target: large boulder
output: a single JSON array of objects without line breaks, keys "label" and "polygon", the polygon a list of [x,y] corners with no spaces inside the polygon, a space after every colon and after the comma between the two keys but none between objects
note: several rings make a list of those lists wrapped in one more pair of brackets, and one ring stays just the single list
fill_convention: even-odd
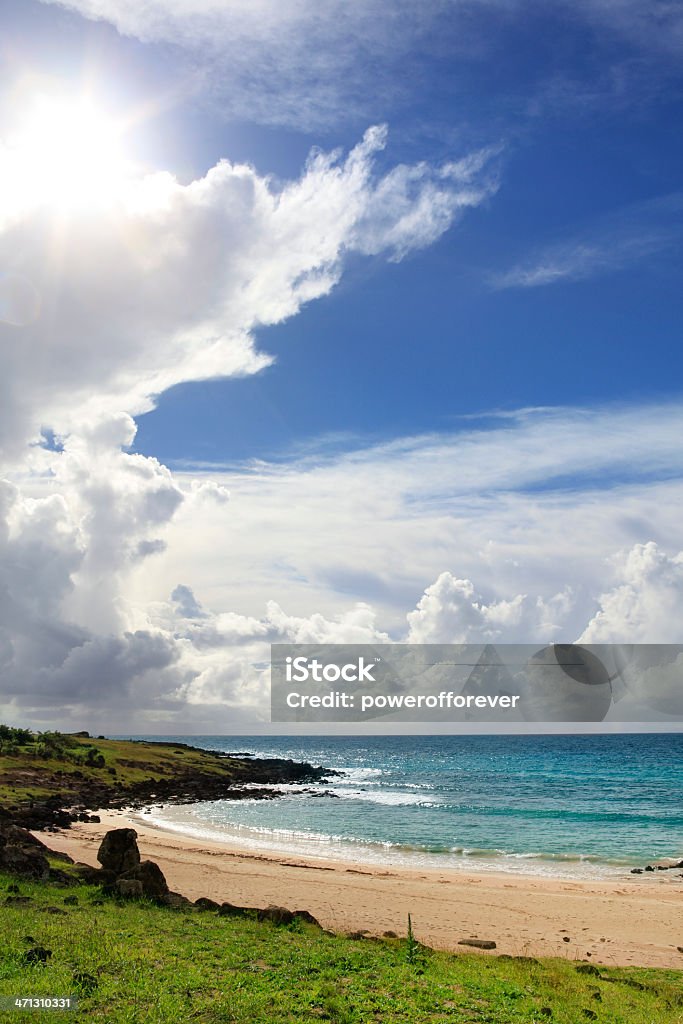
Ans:
[{"label": "large boulder", "polygon": [[0,825],[0,868],[12,874],[26,878],[44,880],[48,878],[50,873],[50,865],[45,855],[47,848],[28,831],[10,823]]},{"label": "large boulder", "polygon": [[116,876],[129,872],[138,866],[141,860],[137,842],[137,832],[130,828],[122,828],[108,831],[102,841],[97,854],[97,858],[104,870],[112,872]]},{"label": "large boulder", "polygon": [[119,891],[122,892],[122,883],[133,882],[139,883],[141,887],[141,892],[136,891],[134,895],[141,895],[150,899],[161,899],[169,893],[169,889],[162,871],[157,864],[149,860],[145,860],[138,864],[130,870],[119,876],[116,885]]}]

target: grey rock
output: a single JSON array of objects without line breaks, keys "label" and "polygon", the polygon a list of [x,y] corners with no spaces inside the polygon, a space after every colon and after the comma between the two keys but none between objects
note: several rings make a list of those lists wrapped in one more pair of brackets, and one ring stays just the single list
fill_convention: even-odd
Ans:
[{"label": "grey rock", "polygon": [[11,874],[18,875],[22,877],[46,881],[50,873],[50,865],[46,858],[39,848],[31,845],[16,845],[8,843],[0,849],[0,868]]},{"label": "grey rock", "polygon": [[24,952],[23,957],[24,962],[28,964],[45,964],[52,955],[52,951],[51,950],[41,946],[36,946]]},{"label": "grey rock", "polygon": [[218,916],[232,916],[241,917],[246,916],[247,908],[240,907],[227,902],[223,902],[218,909]]},{"label": "grey rock", "polygon": [[220,904],[215,901],[205,897],[201,897],[194,901],[194,906],[203,911],[218,911],[220,908]]},{"label": "grey rock", "polygon": [[171,891],[161,898],[164,905],[177,910],[192,906],[192,902],[181,894]]},{"label": "grey rock", "polygon": [[144,894],[142,882],[137,879],[120,878],[115,882],[115,887],[118,894],[125,898],[142,898]]},{"label": "grey rock", "polygon": [[134,829],[123,828],[108,831],[102,841],[97,854],[97,859],[105,870],[112,871],[116,876],[129,872],[140,864],[140,855],[137,843],[137,833]]},{"label": "grey rock", "polygon": [[257,910],[257,919],[260,921],[269,921],[277,925],[287,925],[292,923],[295,918],[295,913],[285,908],[273,905],[271,905],[265,908]]},{"label": "grey rock", "polygon": [[117,889],[121,881],[138,881],[142,887],[142,894],[149,899],[159,899],[166,896],[170,891],[162,871],[156,863],[149,860],[144,860],[131,869],[120,875],[117,881]]}]

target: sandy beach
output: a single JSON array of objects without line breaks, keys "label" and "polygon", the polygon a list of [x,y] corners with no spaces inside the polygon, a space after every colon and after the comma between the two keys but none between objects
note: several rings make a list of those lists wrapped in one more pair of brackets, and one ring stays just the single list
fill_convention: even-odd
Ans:
[{"label": "sandy beach", "polygon": [[262,907],[272,904],[310,911],[326,929],[342,932],[365,930],[373,936],[390,930],[404,936],[410,912],[416,937],[430,947],[462,951],[459,940],[475,937],[497,942],[496,954],[555,956],[610,965],[639,965],[683,969],[683,955],[677,947],[683,946],[683,879],[679,870],[643,875],[625,875],[615,880],[579,881],[505,874],[399,869],[256,852],[196,839],[154,827],[129,812],[102,812],[100,824],[75,824],[70,830],[50,835],[49,846],[94,866],[100,841],[108,828],[135,827],[142,857],[159,863],[171,888],[194,900],[201,896],[245,906]]}]

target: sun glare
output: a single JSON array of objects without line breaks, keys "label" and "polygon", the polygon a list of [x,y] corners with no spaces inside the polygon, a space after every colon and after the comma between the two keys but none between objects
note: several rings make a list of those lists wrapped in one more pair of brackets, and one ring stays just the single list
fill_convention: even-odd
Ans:
[{"label": "sun glare", "polygon": [[79,208],[106,203],[117,197],[130,175],[130,165],[122,149],[122,128],[113,118],[109,118],[88,99],[40,97],[36,99],[10,142],[7,153],[12,163],[16,199],[22,204],[48,204],[61,208]]}]

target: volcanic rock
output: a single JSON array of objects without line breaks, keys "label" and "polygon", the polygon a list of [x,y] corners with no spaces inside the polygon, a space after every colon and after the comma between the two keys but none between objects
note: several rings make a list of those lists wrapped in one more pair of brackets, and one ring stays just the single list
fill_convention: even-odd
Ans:
[{"label": "volcanic rock", "polygon": [[135,829],[127,828],[108,830],[97,852],[97,859],[105,870],[111,871],[117,876],[129,872],[140,864],[140,855],[137,843],[137,833]]}]

